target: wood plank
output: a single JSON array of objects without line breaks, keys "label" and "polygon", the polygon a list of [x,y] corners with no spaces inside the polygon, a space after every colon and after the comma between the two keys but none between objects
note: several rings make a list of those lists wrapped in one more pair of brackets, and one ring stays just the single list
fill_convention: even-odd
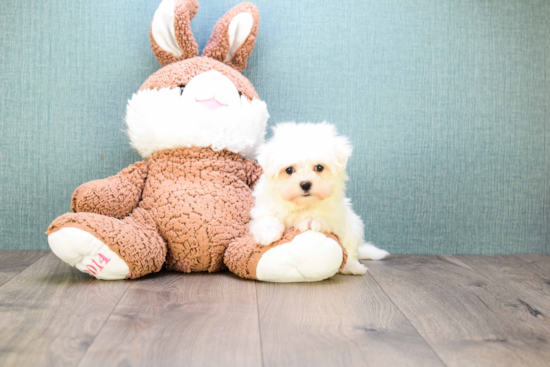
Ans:
[{"label": "wood plank", "polygon": [[[550,317],[550,281],[537,273],[531,270],[529,264],[525,263],[519,256],[513,255],[456,255],[455,257],[470,266],[478,272],[491,279],[515,294],[520,305],[520,307],[524,307],[534,316]],[[550,268],[550,262],[546,265]],[[550,319],[546,322],[550,323]]]},{"label": "wood plank", "polygon": [[29,266],[45,255],[50,251],[17,250],[0,250],[0,287],[6,283],[15,276],[24,270]]},{"label": "wood plank", "polygon": [[255,286],[254,282],[241,279],[230,273],[207,274],[203,273],[186,274],[174,273],[154,275],[133,283],[82,360],[81,366],[121,365],[148,366],[261,366],[261,354]]},{"label": "wood plank", "polygon": [[527,268],[536,273],[546,280],[547,283],[550,287],[550,255],[546,254],[519,254],[514,256],[518,258],[526,264]]},{"label": "wood plank", "polygon": [[476,271],[455,257],[448,255],[397,255],[380,262],[365,262],[370,269],[372,275],[394,302],[447,365],[452,366],[547,366],[550,359],[550,328],[545,318],[539,315],[535,316],[519,302],[515,293],[501,286]]},{"label": "wood plank", "polygon": [[374,366],[378,365],[397,366],[443,366],[442,362],[424,340],[368,274],[364,276],[350,276],[338,275],[324,282],[293,284],[257,283],[261,338],[265,366]]},{"label": "wood plank", "polygon": [[127,288],[129,283],[125,281],[110,282],[98,281],[66,265],[51,253],[43,257],[14,278],[0,289],[0,366],[75,365],[76,365],[85,352]]}]

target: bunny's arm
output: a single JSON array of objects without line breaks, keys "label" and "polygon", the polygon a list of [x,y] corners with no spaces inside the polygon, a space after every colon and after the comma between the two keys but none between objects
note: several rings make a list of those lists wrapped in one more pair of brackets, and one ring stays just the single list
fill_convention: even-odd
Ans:
[{"label": "bunny's arm", "polygon": [[100,214],[121,219],[128,215],[139,203],[148,171],[148,167],[146,162],[137,162],[124,169],[116,175],[108,178],[87,182],[76,189],[72,197],[71,208],[73,212],[86,212]]},{"label": "bunny's arm", "polygon": [[263,171],[262,167],[256,162],[248,159],[246,159],[245,162],[246,177],[248,186],[252,189],[253,189],[257,181],[260,177],[262,175]]}]

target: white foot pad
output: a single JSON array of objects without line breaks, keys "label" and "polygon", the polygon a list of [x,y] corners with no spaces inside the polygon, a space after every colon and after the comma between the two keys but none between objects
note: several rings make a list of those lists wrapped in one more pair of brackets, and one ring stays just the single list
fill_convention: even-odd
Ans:
[{"label": "white foot pad", "polygon": [[113,280],[126,279],[130,272],[128,265],[104,243],[91,234],[83,230],[71,227],[66,227],[49,235],[48,240],[49,245],[53,252],[57,256],[63,261],[83,272],[91,275],[98,279],[109,280]]},{"label": "white foot pad", "polygon": [[360,246],[359,245],[358,252],[358,258],[361,259],[380,260],[385,258],[390,255],[389,252],[385,251],[386,250],[381,249],[370,243],[367,243]]},{"label": "white foot pad", "polygon": [[312,231],[308,231],[298,235],[290,242],[273,248],[265,252],[257,264],[256,275],[258,280],[274,282],[308,282],[324,280],[332,276],[338,272],[343,260],[343,252],[340,246],[337,242],[321,233]]}]

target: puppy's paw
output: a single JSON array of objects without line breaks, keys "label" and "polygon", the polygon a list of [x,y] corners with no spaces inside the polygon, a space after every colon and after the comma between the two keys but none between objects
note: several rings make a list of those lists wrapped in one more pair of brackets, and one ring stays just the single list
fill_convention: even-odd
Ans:
[{"label": "puppy's paw", "polygon": [[363,275],[367,272],[368,268],[362,264],[357,260],[352,259],[348,259],[345,266],[343,267],[345,268],[340,271],[342,274],[351,275]]},{"label": "puppy's paw", "polygon": [[325,219],[321,218],[315,218],[311,220],[310,227],[311,230],[317,232],[330,232],[328,223]]},{"label": "puppy's paw", "polygon": [[390,255],[389,252],[386,251],[377,247],[372,244],[368,243],[367,242],[366,244],[359,246],[358,250],[359,254],[358,258],[361,259],[380,260],[385,258]]},{"label": "puppy's paw", "polygon": [[257,243],[263,246],[267,246],[281,238],[285,228],[283,224],[277,222],[271,221],[260,221],[251,223],[250,230],[254,238]]},{"label": "puppy's paw", "polygon": [[308,218],[294,223],[294,227],[300,231],[302,233],[307,231],[310,230],[311,222],[312,224],[312,219],[310,218]]},{"label": "puppy's paw", "polygon": [[296,223],[295,223],[294,227],[303,232],[310,230],[317,232],[330,232],[328,223],[325,219],[321,218],[307,218]]},{"label": "puppy's paw", "polygon": [[254,238],[259,245],[265,246],[269,245],[278,240],[281,239],[283,232],[272,228],[273,229],[266,230],[264,233],[260,234],[254,236]]}]

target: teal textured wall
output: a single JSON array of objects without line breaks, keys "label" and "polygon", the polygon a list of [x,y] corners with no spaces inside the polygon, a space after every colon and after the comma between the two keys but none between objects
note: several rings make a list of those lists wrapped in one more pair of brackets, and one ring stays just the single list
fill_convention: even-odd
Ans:
[{"label": "teal textured wall", "polygon": [[[550,92],[550,2],[544,0],[460,1],[449,0],[325,1],[256,0],[262,16],[259,40],[245,72],[269,107],[272,123],[286,121],[331,121],[352,138],[356,152],[350,163],[349,193],[366,224],[367,238],[394,253],[490,253],[549,252],[550,156],[549,114]],[[45,230],[53,218],[70,210],[71,192],[83,182],[112,175],[140,158],[128,145],[123,122],[126,101],[159,66],[150,49],[147,31],[159,0],[22,0],[1,2],[0,19],[0,248],[47,249]],[[231,0],[203,1],[192,27],[200,47],[204,46],[217,19],[238,1]]]}]

